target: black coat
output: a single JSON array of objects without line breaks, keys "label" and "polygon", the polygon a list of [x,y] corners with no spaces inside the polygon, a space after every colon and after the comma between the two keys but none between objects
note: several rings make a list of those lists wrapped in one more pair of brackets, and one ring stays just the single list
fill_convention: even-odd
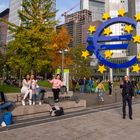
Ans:
[{"label": "black coat", "polygon": [[120,88],[122,88],[122,95],[123,97],[129,95],[130,97],[134,96],[134,92],[132,83],[129,81],[127,82],[129,83],[124,82],[124,83],[120,85]]}]

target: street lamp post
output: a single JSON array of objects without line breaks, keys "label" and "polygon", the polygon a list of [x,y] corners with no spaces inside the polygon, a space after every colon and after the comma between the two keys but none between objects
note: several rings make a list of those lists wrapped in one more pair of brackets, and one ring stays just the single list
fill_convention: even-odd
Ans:
[{"label": "street lamp post", "polygon": [[58,52],[62,54],[61,67],[61,73],[63,79],[64,77],[64,64],[65,52],[69,51],[67,50],[69,49],[65,49]]}]

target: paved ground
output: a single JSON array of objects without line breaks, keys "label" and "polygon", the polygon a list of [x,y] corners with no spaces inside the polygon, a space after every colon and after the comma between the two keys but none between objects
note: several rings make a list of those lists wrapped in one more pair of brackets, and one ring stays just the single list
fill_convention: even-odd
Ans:
[{"label": "paved ground", "polygon": [[121,118],[121,108],[115,109],[111,109],[106,111],[102,111],[77,117],[74,117],[69,119],[61,120],[44,124],[40,125],[32,126],[9,131],[0,133],[0,139],[3,140],[55,140],[139,140],[140,138],[140,131],[139,133],[140,125],[140,104],[135,104],[137,105],[133,105],[133,110],[134,114],[133,116],[134,120],[129,120],[128,116],[125,120]]}]

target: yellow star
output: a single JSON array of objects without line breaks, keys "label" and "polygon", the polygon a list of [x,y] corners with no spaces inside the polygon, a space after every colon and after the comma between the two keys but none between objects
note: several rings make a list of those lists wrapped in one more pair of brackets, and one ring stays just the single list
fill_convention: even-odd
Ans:
[{"label": "yellow star", "polygon": [[125,9],[121,8],[123,9],[118,10],[118,16],[124,16],[126,14]]},{"label": "yellow star", "polygon": [[134,30],[133,29],[132,25],[127,25],[125,26],[125,30],[128,34],[129,33]]},{"label": "yellow star", "polygon": [[108,50],[106,51],[105,51],[104,55],[105,53],[105,58],[112,58],[113,52],[112,52]]},{"label": "yellow star", "polygon": [[140,36],[138,35],[137,35],[133,37],[134,41],[134,43],[140,43]]},{"label": "yellow star", "polygon": [[87,51],[82,51],[82,55],[80,55],[86,59],[88,55],[89,57],[89,52],[86,50]]},{"label": "yellow star", "polygon": [[110,17],[111,16],[107,13],[104,13],[102,17],[103,20],[108,20]]},{"label": "yellow star", "polygon": [[90,28],[89,26],[88,30],[91,34],[92,33],[96,31],[96,26],[91,26],[90,24]]},{"label": "yellow star", "polygon": [[101,74],[102,73],[105,71],[106,71],[106,69],[104,65],[100,66],[99,65],[98,70]]},{"label": "yellow star", "polygon": [[132,67],[132,72],[137,72],[137,74],[140,70],[140,68],[138,64],[137,64],[133,66]]},{"label": "yellow star", "polygon": [[139,20],[140,22],[140,13],[136,14],[134,17],[138,23]]},{"label": "yellow star", "polygon": [[139,51],[137,58],[140,60],[140,53]]},{"label": "yellow star", "polygon": [[104,35],[108,35],[112,34],[112,30],[111,32],[110,28],[106,28],[105,30],[104,28]]}]

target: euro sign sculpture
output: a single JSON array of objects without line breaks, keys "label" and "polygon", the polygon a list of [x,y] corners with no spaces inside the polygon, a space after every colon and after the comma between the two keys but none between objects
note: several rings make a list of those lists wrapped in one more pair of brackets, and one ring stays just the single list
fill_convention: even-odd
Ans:
[{"label": "euro sign sculpture", "polygon": [[132,66],[133,65],[137,62],[137,58],[136,56],[132,58],[132,59],[124,63],[119,64],[113,63],[104,58],[100,53],[100,51],[105,50],[124,50],[128,49],[128,43],[123,43],[117,44],[119,43],[113,44],[104,44],[107,42],[120,42],[124,41],[127,42],[131,41],[132,37],[132,34],[121,35],[115,36],[106,36],[102,35],[104,29],[112,25],[119,23],[123,23],[131,25],[135,28],[136,28],[137,23],[134,19],[126,17],[117,17],[108,20],[101,24],[93,36],[88,37],[87,40],[88,45],[86,49],[89,51],[93,51],[93,52],[96,56],[99,61],[103,64],[111,68],[127,68]]}]

